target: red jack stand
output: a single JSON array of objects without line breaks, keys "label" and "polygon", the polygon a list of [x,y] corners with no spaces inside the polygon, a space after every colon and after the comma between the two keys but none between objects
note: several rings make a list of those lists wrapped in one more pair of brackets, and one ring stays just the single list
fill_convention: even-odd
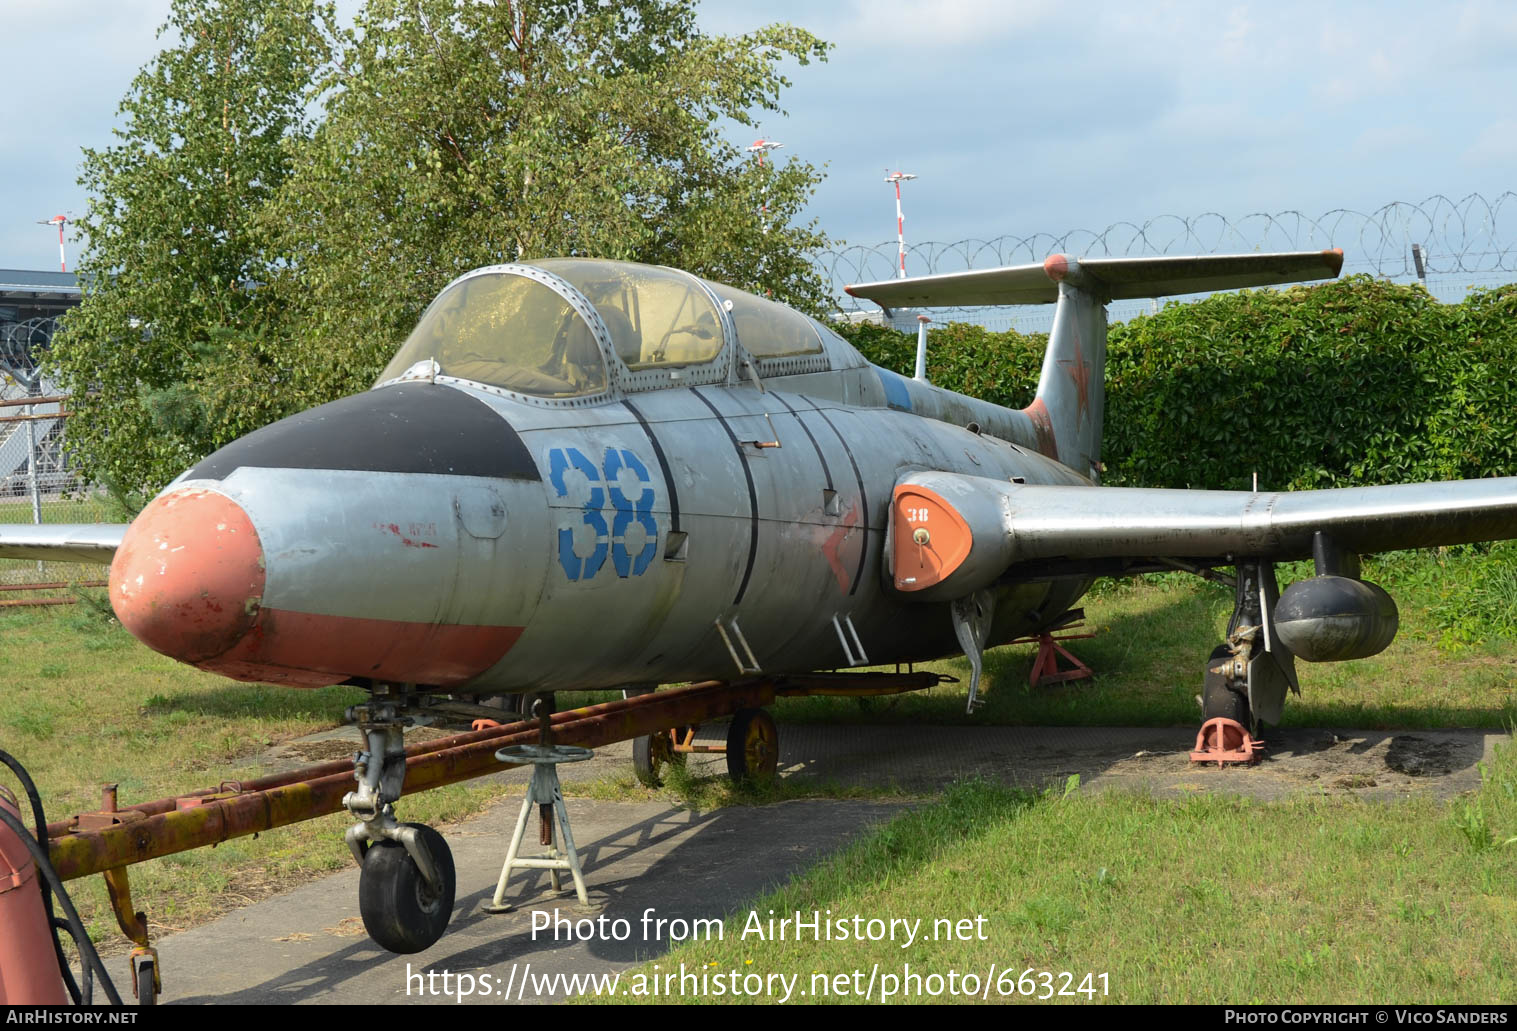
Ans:
[{"label": "red jack stand", "polygon": [[1256,741],[1240,723],[1224,717],[1216,717],[1205,722],[1198,733],[1195,750],[1190,753],[1191,762],[1205,763],[1215,761],[1220,768],[1226,763],[1256,763],[1264,746],[1263,742]]},{"label": "red jack stand", "polygon": [[[1061,645],[1062,641],[1093,638],[1095,633],[1063,634],[1055,638],[1054,631],[1080,629],[1083,625],[1083,609],[1075,609],[1067,613],[1064,621],[1033,637],[1022,638],[1012,643],[1038,643],[1039,650],[1029,676],[1029,683],[1033,688],[1092,678],[1093,671]],[[1070,664],[1069,668],[1060,669],[1060,655]]]}]

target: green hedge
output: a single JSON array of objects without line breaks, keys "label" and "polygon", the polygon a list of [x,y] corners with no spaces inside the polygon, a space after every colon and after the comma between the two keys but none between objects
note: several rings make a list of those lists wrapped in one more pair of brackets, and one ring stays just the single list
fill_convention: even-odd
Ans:
[{"label": "green hedge", "polygon": [[[1420,288],[1355,275],[1323,285],[1219,294],[1195,303],[1168,303],[1160,312],[1110,327],[1104,458],[1111,484],[1244,489],[1256,470],[1262,489],[1293,489],[1517,474],[1517,469],[1517,284],[1474,293],[1457,305],[1442,305]],[[1046,338],[952,323],[929,334],[929,378],[937,385],[1019,408],[1033,397]],[[915,337],[874,326],[840,328],[877,365],[909,372],[914,361]]]}]

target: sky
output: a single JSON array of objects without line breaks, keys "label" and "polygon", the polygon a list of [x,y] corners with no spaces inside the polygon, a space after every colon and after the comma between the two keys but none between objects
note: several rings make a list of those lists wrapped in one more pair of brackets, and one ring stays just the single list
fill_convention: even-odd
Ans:
[{"label": "sky", "polygon": [[[1337,208],[1369,212],[1392,202],[1477,193],[1494,200],[1517,186],[1517,5],[1506,0],[1453,3],[1109,3],[1091,0],[1076,7],[1021,0],[765,0],[701,0],[700,21],[705,31],[738,34],[777,20],[800,25],[834,45],[828,62],[789,67],[784,116],[767,114],[755,133],[784,143],[780,152],[826,168],[809,213],[834,240],[870,245],[895,240],[894,196],[883,176],[896,168],[919,177],[904,186],[907,243],[1071,232],[1163,216],[1299,211],[1313,217]],[[81,148],[107,146],[130,80],[159,47],[154,34],[169,10],[169,0],[0,0],[7,44],[0,68],[0,268],[57,268],[57,231],[35,223],[60,213],[84,214],[87,198],[76,182]],[[1517,198],[1505,207],[1509,239],[1517,238]]]}]

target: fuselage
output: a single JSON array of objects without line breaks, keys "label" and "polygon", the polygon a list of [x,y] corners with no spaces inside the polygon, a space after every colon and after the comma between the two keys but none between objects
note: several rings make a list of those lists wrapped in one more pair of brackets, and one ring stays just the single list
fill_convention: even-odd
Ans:
[{"label": "fuselage", "polygon": [[[919,661],[959,651],[947,607],[896,591],[888,572],[892,490],[904,474],[933,469],[1035,484],[1086,484],[1088,480],[1039,451],[1040,433],[1027,415],[909,380],[870,365],[840,337],[806,319],[817,345],[805,352],[764,357],[743,346],[742,322],[727,305],[713,358],[676,364],[619,362],[616,334],[594,326],[610,374],[592,397],[542,397],[450,373],[447,360],[410,367],[371,390],[267,426],[206,459],[162,492],[128,533],[112,571],[112,597],[124,623],[157,650],[235,678],[309,686],[357,680],[431,685],[457,693],[604,687]],[[999,584],[991,643],[1000,643],[1052,623],[1077,599],[1085,584],[1066,581]]]}]

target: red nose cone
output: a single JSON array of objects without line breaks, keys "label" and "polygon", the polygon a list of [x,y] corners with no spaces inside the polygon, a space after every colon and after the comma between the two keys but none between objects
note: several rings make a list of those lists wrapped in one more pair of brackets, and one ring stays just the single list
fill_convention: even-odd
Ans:
[{"label": "red nose cone", "polygon": [[120,621],[133,635],[156,651],[188,663],[198,663],[227,652],[251,629],[257,617],[265,585],[263,552],[255,530],[244,510],[226,496],[205,489],[187,488],[156,498],[129,527],[112,563],[109,586],[112,605]]}]

